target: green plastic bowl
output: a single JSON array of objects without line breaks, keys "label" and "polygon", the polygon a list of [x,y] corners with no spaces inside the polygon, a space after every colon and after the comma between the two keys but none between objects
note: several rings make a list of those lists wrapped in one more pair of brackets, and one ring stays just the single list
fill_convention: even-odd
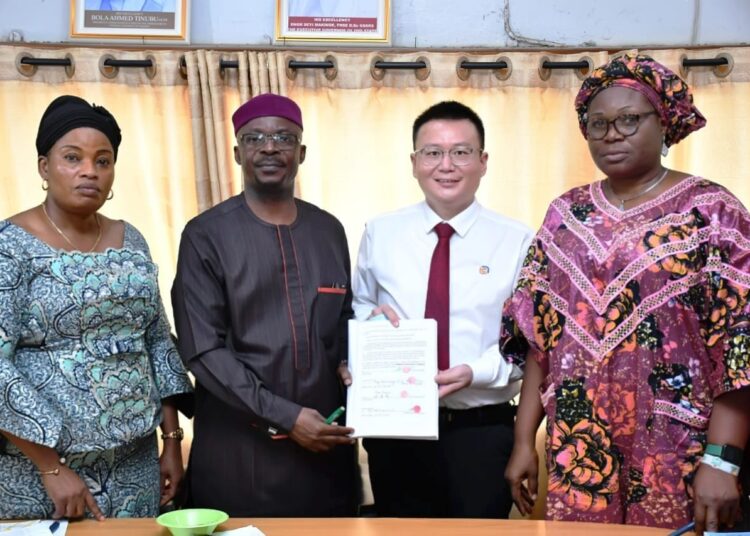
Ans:
[{"label": "green plastic bowl", "polygon": [[156,519],[157,523],[169,529],[173,536],[200,536],[212,534],[218,525],[228,520],[228,514],[220,510],[208,509],[184,509],[170,512],[161,515]]}]

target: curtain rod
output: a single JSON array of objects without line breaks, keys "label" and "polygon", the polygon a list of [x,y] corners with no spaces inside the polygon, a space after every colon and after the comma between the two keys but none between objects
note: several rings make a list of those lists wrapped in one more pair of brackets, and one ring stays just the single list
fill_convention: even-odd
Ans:
[{"label": "curtain rod", "polygon": [[[105,67],[118,68],[155,68],[155,63],[152,59],[130,60],[107,58],[102,63]],[[20,59],[21,64],[32,66],[60,66],[69,67],[73,65],[70,57],[62,58],[38,58],[30,56],[25,56]],[[698,67],[715,67],[727,65],[731,62],[724,54],[714,58],[696,59],[683,58],[682,63],[683,68]],[[378,61],[372,65],[377,69],[425,69],[428,65],[423,61],[406,62]],[[287,67],[292,70],[301,69],[331,69],[336,67],[332,61],[300,61],[292,59],[288,63]],[[503,69],[509,67],[506,61],[500,61],[478,62],[474,61],[463,61],[458,65],[462,69],[484,69],[488,70]],[[544,61],[540,67],[544,69],[589,69],[589,64],[585,61]],[[222,60],[219,65],[221,69],[234,68],[239,68],[239,60]],[[181,55],[180,62],[181,69],[186,67],[185,58]]]},{"label": "curtain rod", "polygon": [[[38,58],[26,56],[20,59],[21,64],[33,66],[72,66],[72,60],[69,58]],[[124,67],[147,68],[154,67],[154,63],[151,59],[135,60],[120,60],[112,58],[104,59],[103,65],[110,67]]]},{"label": "curtain rod", "polygon": [[[724,56],[715,58],[697,59],[684,58],[681,65],[687,68],[692,67],[707,66],[711,67],[727,65],[730,61]],[[413,62],[392,62],[381,61],[373,63],[376,69],[422,69],[428,67],[424,61]],[[304,61],[290,60],[287,67],[293,69],[330,69],[336,67],[332,61]],[[585,61],[544,61],[540,67],[547,69],[586,69],[590,65]],[[504,69],[508,67],[507,62],[503,61],[476,62],[470,61],[462,61],[458,67],[465,69]],[[220,68],[238,68],[239,64],[237,60],[222,60],[220,62]],[[186,67],[184,55],[180,60],[180,67]]]}]

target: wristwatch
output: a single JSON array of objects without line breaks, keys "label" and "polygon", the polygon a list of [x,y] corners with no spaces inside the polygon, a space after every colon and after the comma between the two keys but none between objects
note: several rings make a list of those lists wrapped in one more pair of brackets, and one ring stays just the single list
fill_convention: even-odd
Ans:
[{"label": "wristwatch", "polygon": [[725,461],[737,466],[741,466],[743,461],[744,453],[743,449],[727,444],[721,445],[710,443],[708,443],[706,447],[705,453],[718,457]]},{"label": "wristwatch", "polygon": [[180,441],[184,438],[184,432],[182,428],[178,427],[177,429],[171,432],[161,434],[161,439],[174,439]]}]

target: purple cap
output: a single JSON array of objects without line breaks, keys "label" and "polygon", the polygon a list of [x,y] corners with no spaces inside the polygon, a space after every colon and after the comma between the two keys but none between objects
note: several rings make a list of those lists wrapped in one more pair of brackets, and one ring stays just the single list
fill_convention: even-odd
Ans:
[{"label": "purple cap", "polygon": [[232,120],[235,134],[240,130],[240,128],[255,118],[272,116],[285,118],[303,128],[301,111],[298,105],[289,98],[275,94],[270,93],[266,93],[257,96],[251,99],[239,107],[232,116]]}]

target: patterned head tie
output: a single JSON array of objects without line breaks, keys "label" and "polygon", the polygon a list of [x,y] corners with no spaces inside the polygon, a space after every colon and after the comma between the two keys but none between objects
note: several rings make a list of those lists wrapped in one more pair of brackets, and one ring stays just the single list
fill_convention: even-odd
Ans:
[{"label": "patterned head tie", "polygon": [[595,69],[584,81],[575,100],[575,106],[578,116],[579,126],[583,134],[587,138],[588,107],[595,96],[604,89],[615,86],[626,87],[641,93],[646,97],[659,115],[665,131],[665,145],[670,146],[676,144],[692,132],[701,128],[706,124],[706,120],[693,103],[692,93],[685,81],[666,67],[647,56],[631,52],[614,58],[604,65]]}]

